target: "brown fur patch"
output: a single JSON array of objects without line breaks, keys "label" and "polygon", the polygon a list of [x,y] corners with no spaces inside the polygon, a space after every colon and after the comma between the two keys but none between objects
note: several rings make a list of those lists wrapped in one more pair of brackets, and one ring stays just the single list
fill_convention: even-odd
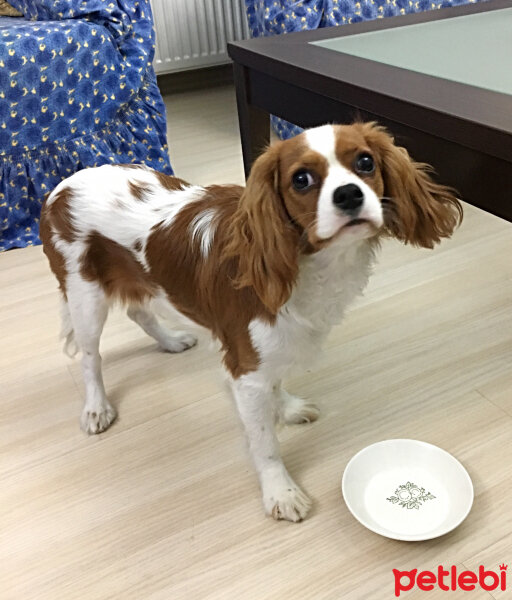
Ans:
[{"label": "brown fur patch", "polygon": [[54,195],[50,204],[46,201],[44,210],[50,218],[52,229],[59,234],[60,238],[71,244],[76,238],[77,232],[72,222],[71,217],[70,207],[72,196],[72,191],[68,188],[63,188]]},{"label": "brown fur patch", "polygon": [[[259,357],[251,342],[248,327],[253,318],[260,318],[272,324],[276,319],[263,304],[252,287],[237,288],[233,283],[237,274],[238,257],[222,258],[223,250],[230,235],[229,225],[237,208],[243,189],[239,186],[212,186],[206,189],[204,201],[191,203],[180,211],[171,226],[156,226],[149,237],[146,246],[146,255],[152,280],[164,289],[170,302],[182,313],[195,322],[210,329],[213,335],[221,341],[224,354],[224,364],[235,379],[258,368]],[[219,212],[216,222],[215,241],[207,258],[203,259],[190,241],[190,223],[200,212],[212,208]]]},{"label": "brown fur patch", "polygon": [[[161,186],[167,190],[171,191],[182,190],[191,185],[184,180],[174,176],[167,175],[161,172],[146,167],[140,164],[121,164],[113,166],[118,166],[126,169],[141,170],[152,172]],[[138,200],[142,200],[143,198],[139,196],[139,191],[132,188],[132,182],[129,183],[131,192]],[[143,186],[134,182],[134,185],[143,189]]]},{"label": "brown fur patch", "polygon": [[51,269],[58,281],[60,290],[66,299],[66,281],[67,273],[65,260],[61,253],[55,247],[52,237],[52,233],[51,219],[48,211],[46,205],[47,196],[43,204],[41,214],[39,226],[39,235],[43,245],[43,251],[47,257]]},{"label": "brown fur patch", "polygon": [[142,303],[153,297],[156,291],[156,287],[142,266],[131,252],[114,241],[107,238],[96,232],[91,232],[87,238],[86,249],[82,257],[81,274],[87,281],[95,281],[99,283],[108,297],[131,303]]},{"label": "brown fur patch", "polygon": [[134,181],[130,180],[128,183],[131,195],[135,197],[139,201],[143,201],[145,200],[150,189],[147,185]]},{"label": "brown fur patch", "polygon": [[184,180],[174,176],[170,176],[165,174],[158,171],[154,171],[154,173],[159,182],[161,186],[170,191],[172,191],[184,189],[190,185]]}]

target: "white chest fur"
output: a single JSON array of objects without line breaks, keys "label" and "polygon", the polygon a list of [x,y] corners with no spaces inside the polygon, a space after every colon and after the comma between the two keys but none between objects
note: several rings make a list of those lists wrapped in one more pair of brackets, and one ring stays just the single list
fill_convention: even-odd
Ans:
[{"label": "white chest fur", "polygon": [[279,313],[276,323],[272,326],[255,319],[250,326],[251,338],[260,356],[262,370],[270,372],[275,376],[282,377],[289,368],[297,364],[308,364],[319,354],[322,344],[333,325],[340,322],[346,309],[363,290],[367,283],[373,262],[374,250],[366,239],[348,246],[333,245],[315,254],[302,258],[299,279],[291,297]]}]

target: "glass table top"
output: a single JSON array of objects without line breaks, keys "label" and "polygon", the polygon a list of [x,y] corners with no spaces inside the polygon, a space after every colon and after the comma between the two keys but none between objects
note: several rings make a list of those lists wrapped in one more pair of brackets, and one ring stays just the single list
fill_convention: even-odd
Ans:
[{"label": "glass table top", "polygon": [[494,91],[512,95],[512,8],[503,9],[441,20],[346,36],[310,43],[335,51],[405,69]]}]

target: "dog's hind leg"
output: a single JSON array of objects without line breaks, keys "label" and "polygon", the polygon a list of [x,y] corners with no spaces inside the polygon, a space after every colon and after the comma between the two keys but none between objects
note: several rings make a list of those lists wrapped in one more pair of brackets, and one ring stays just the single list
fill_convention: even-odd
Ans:
[{"label": "dog's hind leg", "polygon": [[151,337],[157,341],[162,349],[168,352],[174,353],[178,353],[193,347],[197,342],[197,338],[191,334],[169,331],[160,324],[153,312],[146,307],[142,307],[137,305],[133,305],[128,308],[127,316],[136,323]]},{"label": "dog's hind leg", "polygon": [[320,414],[318,407],[313,403],[296,396],[289,394],[279,383],[274,387],[274,391],[279,421],[284,424],[298,424],[309,423],[317,420]]},{"label": "dog's hind leg", "polygon": [[116,411],[107,400],[101,370],[101,357],[99,353],[100,338],[108,312],[108,303],[102,288],[96,283],[85,280],[76,272],[68,277],[67,286],[67,294],[69,311],[76,344],[78,348],[82,353],[82,368],[85,387],[85,402],[80,421],[82,429],[88,433],[95,434],[106,430],[116,417]]}]

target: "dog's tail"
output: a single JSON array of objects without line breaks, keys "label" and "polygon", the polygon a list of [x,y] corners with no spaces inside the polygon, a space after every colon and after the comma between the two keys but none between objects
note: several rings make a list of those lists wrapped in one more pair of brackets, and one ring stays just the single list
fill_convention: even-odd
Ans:
[{"label": "dog's tail", "polygon": [[62,298],[61,307],[61,330],[59,338],[65,340],[63,350],[66,355],[72,358],[77,354],[78,350],[77,344],[75,340],[74,331],[68,304],[66,300]]}]

